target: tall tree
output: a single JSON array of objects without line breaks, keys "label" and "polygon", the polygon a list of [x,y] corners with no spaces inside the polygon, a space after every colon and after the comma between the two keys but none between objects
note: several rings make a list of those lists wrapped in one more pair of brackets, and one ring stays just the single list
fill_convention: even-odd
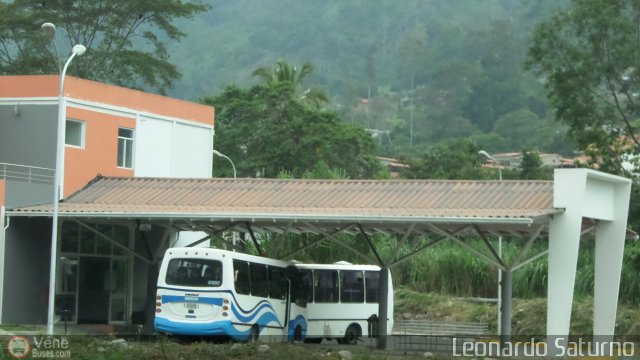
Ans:
[{"label": "tall tree", "polygon": [[477,153],[481,150],[476,144],[464,139],[453,139],[427,149],[421,156],[410,162],[410,167],[406,174],[408,178],[425,179],[492,179],[496,176],[482,167],[486,160]]},{"label": "tall tree", "polygon": [[598,161],[601,169],[616,173],[622,173],[623,154],[638,154],[640,150],[639,128],[640,102],[640,31],[638,24],[640,17],[640,3],[632,0],[573,0],[569,9],[557,13],[553,18],[537,27],[528,54],[528,65],[545,83],[550,99],[556,110],[556,118],[569,126],[569,132],[576,140],[580,148],[586,151]]},{"label": "tall tree", "polygon": [[[67,51],[75,44],[83,44],[89,49],[85,55],[75,61],[70,72],[79,77],[131,87],[148,86],[164,93],[180,75],[175,65],[171,63],[164,41],[168,39],[178,42],[185,34],[172,23],[177,19],[189,18],[193,15],[210,9],[209,5],[177,0],[134,1],[126,0],[97,1],[93,0],[50,1],[35,0],[16,0],[0,3],[0,74],[35,74],[58,73],[60,61],[64,61]],[[57,36],[60,54],[49,46],[39,30],[41,25],[46,22],[54,23],[59,29]]]},{"label": "tall tree", "polygon": [[527,180],[552,179],[552,168],[550,167],[545,168],[541,159],[537,152],[523,149],[521,153],[522,158],[520,168],[519,178]]},{"label": "tall tree", "polygon": [[[375,145],[371,136],[361,128],[353,124],[344,123],[334,112],[323,111],[303,105],[293,96],[294,90],[288,83],[276,82],[255,85],[247,90],[231,85],[219,96],[203,98],[204,103],[215,106],[217,110],[215,148],[226,154],[234,160],[239,176],[275,177],[284,171],[295,177],[301,177],[305,172],[312,171],[321,161],[330,168],[337,168],[345,170],[345,175],[351,178],[371,178],[379,171],[379,162],[375,157]],[[214,175],[219,176],[224,173],[219,173],[215,170]]]},{"label": "tall tree", "polygon": [[317,108],[329,101],[328,97],[322,90],[315,88],[306,88],[304,84],[305,79],[313,72],[313,66],[309,63],[304,63],[299,71],[295,65],[292,65],[283,60],[278,60],[274,67],[261,67],[255,70],[252,75],[263,79],[266,83],[271,84],[281,83],[289,85],[295,90],[294,95],[301,103],[306,103],[311,104]]}]

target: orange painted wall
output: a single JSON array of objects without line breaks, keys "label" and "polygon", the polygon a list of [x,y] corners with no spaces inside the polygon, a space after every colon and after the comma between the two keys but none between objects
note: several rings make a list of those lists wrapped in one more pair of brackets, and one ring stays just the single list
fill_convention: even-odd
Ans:
[{"label": "orange painted wall", "polygon": [[80,120],[85,122],[85,145],[84,149],[66,146],[65,151],[65,166],[64,193],[65,197],[80,189],[99,174],[106,176],[134,176],[133,170],[118,168],[117,161],[118,128],[123,127],[135,129],[135,120],[97,112],[74,108],[67,108],[67,119]]},{"label": "orange painted wall", "polygon": [[0,180],[0,207],[4,206],[5,200],[5,182],[4,180]]}]

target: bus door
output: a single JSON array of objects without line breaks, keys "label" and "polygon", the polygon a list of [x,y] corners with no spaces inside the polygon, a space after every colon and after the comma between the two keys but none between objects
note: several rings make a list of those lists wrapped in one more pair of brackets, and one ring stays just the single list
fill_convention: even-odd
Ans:
[{"label": "bus door", "polygon": [[306,335],[307,327],[306,319],[307,319],[306,309],[307,295],[306,288],[303,283],[301,270],[294,266],[289,266],[286,270],[287,281],[288,285],[288,330],[289,340],[303,340]]}]

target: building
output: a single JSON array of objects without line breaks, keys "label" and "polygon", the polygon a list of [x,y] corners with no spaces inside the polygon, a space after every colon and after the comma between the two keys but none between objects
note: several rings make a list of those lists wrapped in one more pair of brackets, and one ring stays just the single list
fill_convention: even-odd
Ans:
[{"label": "building", "polygon": [[[51,217],[26,225],[5,220],[6,209],[53,202],[53,182],[56,164],[56,149],[64,145],[61,183],[62,197],[67,197],[85,186],[97,176],[180,178],[207,178],[211,177],[214,128],[214,108],[209,106],[92,81],[66,76],[64,82],[64,95],[60,96],[59,75],[39,76],[0,76],[0,225],[0,255],[3,259],[0,275],[3,294],[0,298],[2,309],[0,321],[4,323],[46,323],[39,309],[47,308],[48,287],[40,281],[48,281],[51,245]],[[137,246],[130,238],[131,228],[114,224],[93,224],[111,237],[109,241],[73,222],[61,225],[59,253],[64,254],[58,261],[56,307],[62,309],[66,303],[85,304],[70,320],[93,323],[130,322],[131,313],[125,311],[130,302],[124,297],[132,295],[125,288],[131,285],[129,278],[135,270],[133,255],[125,248]],[[58,110],[66,120],[64,144],[57,144]],[[94,284],[109,285],[117,286],[106,293],[98,292]],[[82,275],[71,284],[68,272]],[[97,308],[110,311],[106,317]],[[12,293],[26,296],[14,297]]]},{"label": "building", "polygon": [[377,157],[383,167],[387,168],[392,178],[397,178],[401,175],[401,171],[405,171],[411,166],[398,160],[393,158],[381,157]]}]

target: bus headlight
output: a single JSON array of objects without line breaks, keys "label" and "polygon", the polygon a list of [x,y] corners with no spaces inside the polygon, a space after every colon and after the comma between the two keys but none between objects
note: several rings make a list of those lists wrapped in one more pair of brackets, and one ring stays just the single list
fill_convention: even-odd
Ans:
[{"label": "bus headlight", "polygon": [[223,312],[222,315],[223,317],[227,317],[228,315],[228,313],[227,312]]},{"label": "bus headlight", "polygon": [[161,308],[156,308],[156,313],[160,313],[162,311]]}]

